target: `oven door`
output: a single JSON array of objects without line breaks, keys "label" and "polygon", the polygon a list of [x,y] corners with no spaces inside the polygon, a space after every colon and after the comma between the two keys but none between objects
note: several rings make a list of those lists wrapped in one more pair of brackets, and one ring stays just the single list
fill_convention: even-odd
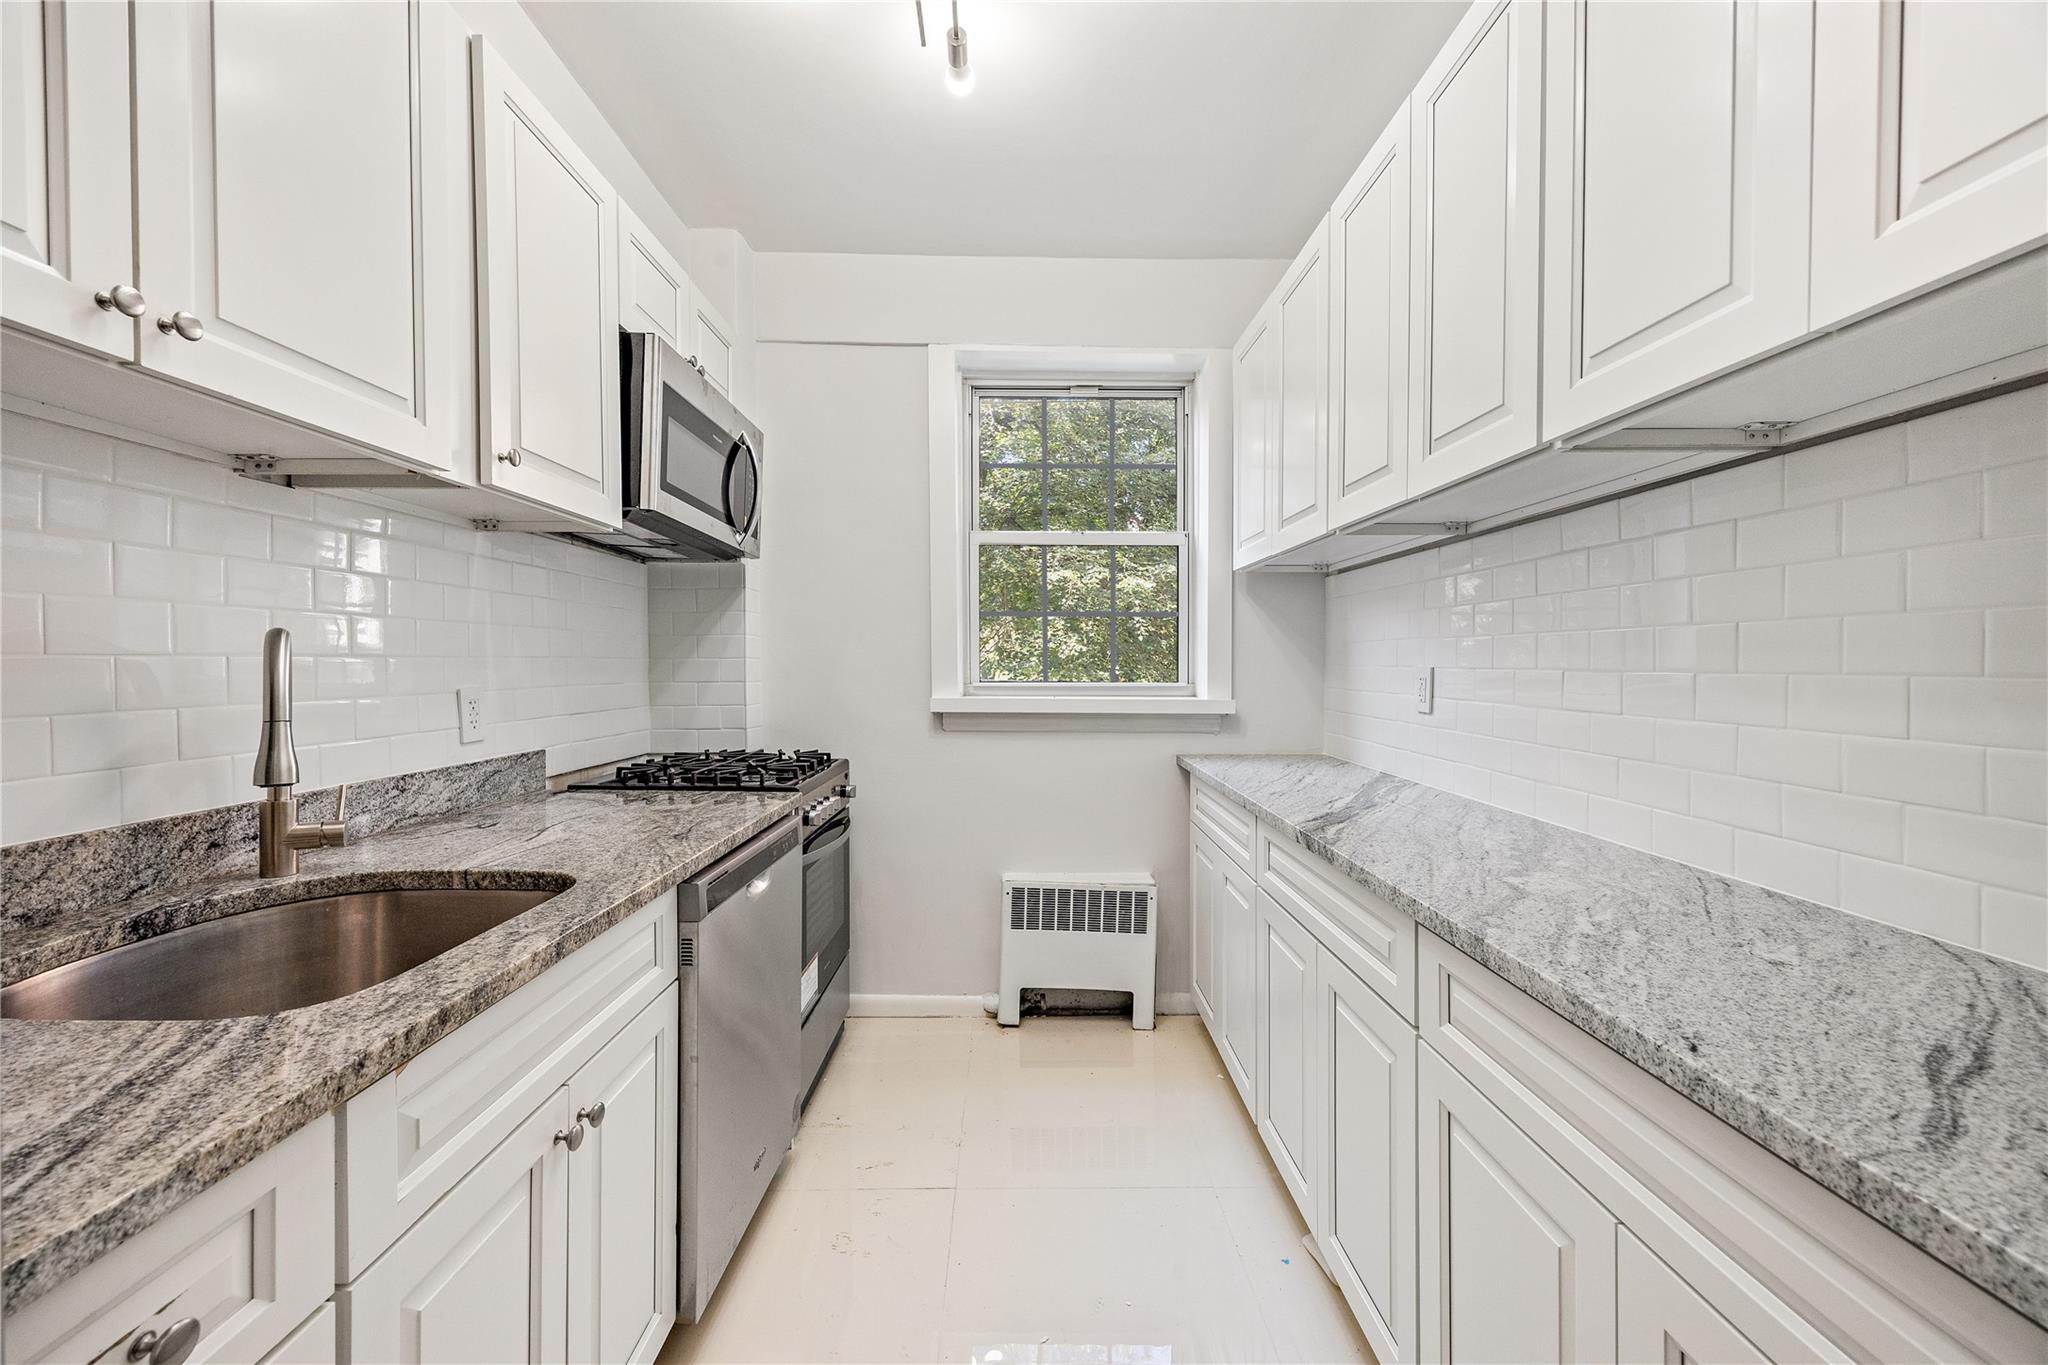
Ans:
[{"label": "oven door", "polygon": [[754,557],[758,554],[760,513],[760,435],[705,378],[657,335],[627,332],[623,337],[625,518],[634,526],[710,558]]},{"label": "oven door", "polygon": [[806,1023],[845,962],[850,944],[850,812],[843,810],[826,823],[807,833],[803,847],[804,911],[800,1018]]}]

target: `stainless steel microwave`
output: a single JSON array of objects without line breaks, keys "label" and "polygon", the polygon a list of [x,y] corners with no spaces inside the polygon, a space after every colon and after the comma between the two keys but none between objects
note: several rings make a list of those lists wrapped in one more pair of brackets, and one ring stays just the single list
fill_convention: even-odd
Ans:
[{"label": "stainless steel microwave", "polygon": [[656,334],[627,332],[621,334],[622,384],[623,525],[618,532],[585,533],[582,538],[618,548],[647,559],[704,561],[756,558],[760,549],[762,433],[689,362]]}]

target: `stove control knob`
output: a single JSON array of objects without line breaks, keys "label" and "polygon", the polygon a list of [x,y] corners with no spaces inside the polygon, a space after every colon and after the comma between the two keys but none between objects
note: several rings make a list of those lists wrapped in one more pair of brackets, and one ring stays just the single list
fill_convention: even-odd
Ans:
[{"label": "stove control knob", "polygon": [[833,795],[843,799],[853,799],[856,795],[856,788],[854,784],[848,783],[841,783],[834,788]]}]

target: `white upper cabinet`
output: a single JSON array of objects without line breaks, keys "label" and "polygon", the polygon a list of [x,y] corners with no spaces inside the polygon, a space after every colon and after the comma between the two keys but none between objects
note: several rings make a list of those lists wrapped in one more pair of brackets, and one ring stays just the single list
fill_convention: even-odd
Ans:
[{"label": "white upper cabinet", "polygon": [[463,101],[448,64],[423,48],[422,27],[449,21],[440,5],[183,3],[134,8],[136,129],[136,254],[149,308],[142,318],[140,360],[150,369],[436,470],[454,470],[469,392],[456,373],[471,366],[467,351]]},{"label": "white upper cabinet", "polygon": [[1330,367],[1328,525],[1333,530],[1398,503],[1406,493],[1409,318],[1410,152],[1408,108],[1402,106],[1335,201],[1329,216]]},{"label": "white upper cabinet", "polygon": [[720,392],[728,397],[732,396],[735,342],[736,332],[716,311],[702,292],[692,287],[692,304],[694,323],[694,343],[686,351],[693,356],[705,378]]},{"label": "white upper cabinet", "polygon": [[655,333],[681,354],[689,354],[693,345],[695,318],[692,306],[692,286],[682,267],[623,200],[617,202],[618,224],[618,264],[620,325],[624,330]]},{"label": "white upper cabinet", "polygon": [[2027,2],[1977,3],[1972,0],[1856,0],[1817,5],[1813,125],[1812,324],[1825,327],[2048,240],[2048,6]]},{"label": "white upper cabinet", "polygon": [[1546,11],[1542,436],[1557,438],[1741,363],[1801,336],[1806,326],[1813,11],[1799,0],[1701,0],[1697,3],[1615,3],[1611,0],[1551,0]]},{"label": "white upper cabinet", "polygon": [[1235,517],[1233,567],[1245,567],[1270,552],[1272,544],[1270,485],[1277,435],[1277,326],[1274,309],[1269,303],[1254,319],[1235,347],[1233,377]]},{"label": "white upper cabinet", "polygon": [[1533,0],[1479,3],[1464,17],[1410,99],[1414,173],[1412,188],[1409,495],[1420,494],[1522,454],[1538,443],[1539,189],[1542,165],[1542,6]]},{"label": "white upper cabinet", "polygon": [[1271,475],[1273,551],[1288,549],[1314,538],[1326,530],[1329,386],[1329,334],[1328,219],[1320,223],[1282,279],[1276,298],[1279,348],[1278,448]]},{"label": "white upper cabinet", "polygon": [[483,482],[589,525],[615,528],[620,522],[619,372],[616,198],[596,168],[483,39],[473,37],[479,332]]},{"label": "white upper cabinet", "polygon": [[0,5],[0,309],[9,321],[114,358],[135,358],[136,322],[147,303],[134,278],[130,165],[129,6],[116,0],[72,0],[68,3],[13,2]]}]

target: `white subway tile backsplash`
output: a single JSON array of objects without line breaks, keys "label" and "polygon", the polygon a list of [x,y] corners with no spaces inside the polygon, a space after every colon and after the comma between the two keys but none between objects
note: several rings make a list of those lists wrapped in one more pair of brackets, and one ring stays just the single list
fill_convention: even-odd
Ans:
[{"label": "white subway tile backsplash", "polygon": [[[261,633],[272,625],[291,629],[296,656],[294,720],[304,782],[351,780],[542,746],[565,767],[601,762],[649,747],[648,570],[609,555],[525,534],[480,534],[465,525],[231,477],[225,467],[6,413],[0,489],[4,489],[4,746],[0,746],[0,839],[12,842],[245,799],[257,727]],[[454,686],[485,686],[493,717],[483,745],[457,745]],[[748,666],[739,650],[730,662],[735,684]]]},{"label": "white subway tile backsplash", "polygon": [[[1600,504],[1487,537],[1482,566],[1453,547],[1328,580],[1329,748],[1438,785],[1792,892],[2032,962],[2048,954],[2037,886],[2048,795],[2048,389],[2032,389]],[[1412,666],[1439,665],[1440,717],[1417,718],[1405,694]],[[1397,593],[1432,576],[1451,581],[1426,603]],[[1457,575],[1485,574],[1457,598]]]}]

